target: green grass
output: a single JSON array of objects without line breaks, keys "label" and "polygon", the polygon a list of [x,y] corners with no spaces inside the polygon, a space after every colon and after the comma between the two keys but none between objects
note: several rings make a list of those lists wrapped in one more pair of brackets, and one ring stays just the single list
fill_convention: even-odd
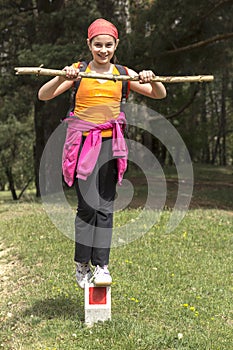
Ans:
[{"label": "green grass", "polygon": [[[165,233],[171,210],[164,211],[160,221],[144,236],[128,245],[111,249],[111,271],[114,282],[112,286],[112,321],[96,324],[91,328],[84,326],[84,302],[83,291],[77,288],[74,277],[73,250],[73,242],[60,233],[49,220],[40,203],[31,201],[16,203],[2,200],[0,210],[0,233],[2,245],[0,252],[0,291],[1,295],[0,308],[0,349],[9,350],[87,350],[91,349],[104,350],[166,350],[170,349],[189,350],[231,350],[233,341],[233,316],[232,303],[233,285],[232,280],[233,214],[230,206],[224,210],[220,209],[222,201],[229,201],[233,194],[229,191],[222,195],[222,187],[213,197],[212,188],[202,186],[207,198],[202,198],[200,193],[194,192],[194,198],[201,198],[196,207],[191,209],[177,228],[170,234]],[[122,221],[126,222],[136,215],[136,209],[130,209],[115,214],[115,224],[119,226]],[[206,174],[203,170],[200,181],[208,181]],[[219,181],[219,176],[214,172],[215,182]]]}]

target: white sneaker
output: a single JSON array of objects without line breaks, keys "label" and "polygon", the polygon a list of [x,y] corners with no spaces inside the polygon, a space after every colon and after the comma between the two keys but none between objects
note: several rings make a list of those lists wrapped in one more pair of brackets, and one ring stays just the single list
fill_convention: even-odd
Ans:
[{"label": "white sneaker", "polygon": [[78,284],[80,288],[84,289],[85,287],[85,283],[89,283],[91,278],[92,278],[92,274],[89,263],[82,263],[76,262],[76,279]]},{"label": "white sneaker", "polygon": [[108,266],[101,267],[98,265],[97,265],[93,274],[92,280],[95,285],[98,286],[107,286],[111,285],[112,281],[112,279],[109,271],[107,267]]}]

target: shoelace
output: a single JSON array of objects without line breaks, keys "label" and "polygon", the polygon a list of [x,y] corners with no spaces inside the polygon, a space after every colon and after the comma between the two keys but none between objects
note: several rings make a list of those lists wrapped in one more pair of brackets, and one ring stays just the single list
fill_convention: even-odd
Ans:
[{"label": "shoelace", "polygon": [[105,274],[110,275],[110,274],[107,268],[101,268],[98,264],[94,272],[93,276],[94,278],[101,272]]},{"label": "shoelace", "polygon": [[100,266],[97,265],[97,266],[94,272],[93,277],[97,277],[95,276],[99,274],[97,273],[99,273],[101,269]]},{"label": "shoelace", "polygon": [[80,266],[78,266],[77,271],[82,274],[85,275],[89,273],[91,271],[89,266],[88,264],[84,264]]}]

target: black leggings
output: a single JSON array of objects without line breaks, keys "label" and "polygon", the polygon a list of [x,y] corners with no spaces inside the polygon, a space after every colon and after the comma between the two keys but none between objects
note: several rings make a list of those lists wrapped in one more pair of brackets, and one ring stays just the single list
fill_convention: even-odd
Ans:
[{"label": "black leggings", "polygon": [[77,262],[86,263],[90,261],[94,266],[98,265],[103,266],[109,264],[109,258],[112,235],[113,217],[113,206],[116,193],[117,173],[117,160],[112,158],[112,138],[103,138],[102,145],[97,163],[91,175],[85,180],[76,179],[75,184],[76,192],[77,190],[78,204],[77,213],[75,221],[75,255],[74,260]]}]

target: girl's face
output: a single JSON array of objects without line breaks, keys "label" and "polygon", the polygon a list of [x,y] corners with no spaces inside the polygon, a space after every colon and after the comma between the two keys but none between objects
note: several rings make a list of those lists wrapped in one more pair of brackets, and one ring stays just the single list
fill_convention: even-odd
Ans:
[{"label": "girl's face", "polygon": [[111,59],[113,56],[118,44],[119,40],[119,39],[115,40],[112,36],[108,35],[101,35],[103,34],[96,36],[95,36],[90,42],[88,38],[87,41],[88,45],[93,57],[93,60],[97,62],[96,63],[100,64],[104,64],[109,63]]}]

